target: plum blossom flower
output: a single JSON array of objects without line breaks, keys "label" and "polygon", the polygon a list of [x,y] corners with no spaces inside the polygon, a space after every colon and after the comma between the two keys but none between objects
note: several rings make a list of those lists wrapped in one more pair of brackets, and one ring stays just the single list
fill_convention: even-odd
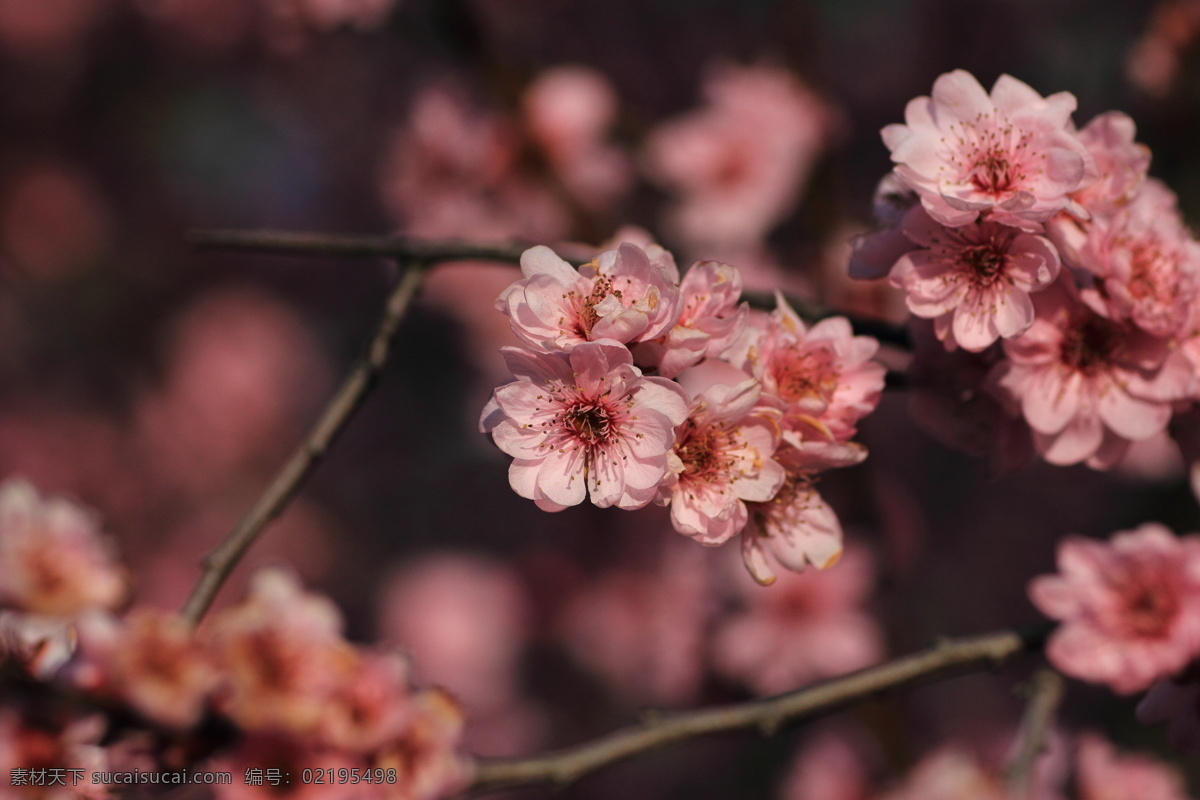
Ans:
[{"label": "plum blossom flower", "polygon": [[1090,213],[1115,211],[1135,197],[1145,182],[1151,159],[1150,148],[1135,141],[1136,125],[1129,116],[1120,112],[1112,111],[1095,116],[1079,133],[1079,137],[1096,161],[1099,179],[1074,194],[1074,199],[1086,208]]},{"label": "plum blossom flower", "polygon": [[713,654],[715,668],[724,675],[743,681],[760,694],[772,694],[795,688],[817,679],[841,674],[873,664],[884,655],[882,635],[874,618],[862,608],[869,595],[873,580],[873,566],[869,553],[860,549],[848,549],[837,570],[786,575],[766,590],[742,574],[736,584],[746,609],[728,618],[716,631]]},{"label": "plum blossom flower", "polygon": [[917,246],[898,259],[891,273],[891,283],[906,290],[908,309],[917,316],[935,320],[936,333],[949,346],[957,345],[977,353],[1001,338],[1010,338],[1024,332],[1034,321],[1034,308],[1029,295],[1050,285],[1058,275],[1060,263],[1056,250],[1047,238],[986,220],[948,229],[937,223],[920,207],[908,213],[902,232]]},{"label": "plum blossom flower", "polygon": [[1050,637],[1046,652],[1053,665],[1064,673],[1090,682],[1104,683],[1121,695],[1143,690],[1157,680],[1178,673],[1200,650],[1200,537],[1177,538],[1162,525],[1147,523],[1132,531],[1118,533],[1107,543],[1078,538],[1065,539],[1058,548],[1058,574],[1036,577],[1029,585],[1030,600],[1045,614],[1064,623]]},{"label": "plum blossom flower", "polygon": [[771,457],[780,443],[777,409],[768,408],[756,410],[760,397],[760,387],[757,380],[733,368],[722,379],[694,374],[703,370],[702,365],[679,376],[680,382],[693,398],[688,417],[676,431],[676,443],[673,454],[678,461],[677,474],[659,491],[670,503],[672,523],[676,530],[708,545],[722,544],[745,527],[748,520],[747,502],[767,502],[776,494],[785,479],[785,470]]},{"label": "plum blossom flower", "polygon": [[508,287],[497,300],[497,308],[508,315],[513,332],[525,346],[544,352],[569,349],[582,342],[607,339],[625,343],[654,339],[670,330],[676,323],[680,310],[679,277],[673,259],[668,252],[655,246],[645,249],[631,243],[622,243],[615,249],[606,251],[577,271],[548,247],[538,246],[524,252],[520,260],[524,278]]},{"label": "plum blossom flower", "polygon": [[1035,448],[1048,463],[1064,465],[1085,461],[1095,468],[1108,468],[1124,454],[1129,442],[1149,438],[1164,429],[1172,413],[1172,402],[1190,396],[1196,381],[1193,370],[1181,352],[1168,350],[1166,341],[1101,315],[1078,299],[1072,285],[1061,280],[1051,288],[1037,294],[1034,301],[1037,314],[1034,323],[1022,336],[1003,341],[1006,359],[996,364],[990,384],[1001,399],[1020,411],[1033,430]]},{"label": "plum blossom flower", "polygon": [[906,106],[905,123],[886,126],[881,133],[901,181],[918,193],[927,212],[940,223],[954,227],[975,221],[982,213],[993,221],[1039,232],[1042,223],[1062,210],[1084,219],[1088,213],[1070,195],[1097,179],[1097,167],[1091,154],[1075,132],[1070,118],[1077,102],[1071,93],[1062,92],[1043,98],[1023,82],[1003,74],[988,94],[969,72],[958,70],[939,76],[930,95],[916,98]]},{"label": "plum blossom flower", "polygon": [[88,511],[62,498],[43,499],[32,485],[22,480],[9,480],[0,487],[0,601],[29,613],[67,618],[91,609],[111,609],[126,596],[125,572],[114,560],[105,541],[100,536],[98,523]]},{"label": "plum blossom flower", "polygon": [[581,343],[568,353],[535,353],[511,347],[502,350],[516,381],[497,388],[481,415],[480,430],[491,434],[499,449],[514,457],[509,474],[511,486],[520,496],[533,499],[542,510],[559,511],[589,498],[600,507],[640,508],[650,502],[668,471],[668,454],[674,442],[674,429],[688,417],[687,398],[678,384],[663,378],[645,377],[633,364],[629,350],[613,341]]},{"label": "plum blossom flower", "polygon": [[776,294],[776,311],[769,314],[752,314],[745,333],[725,354],[732,364],[761,380],[764,394],[782,401],[784,441],[800,447],[802,439],[814,437],[847,442],[855,434],[857,421],[875,409],[880,399],[886,371],[882,364],[871,360],[878,350],[878,341],[868,336],[854,336],[849,321],[843,317],[828,317],[808,328],[780,293]]},{"label": "plum blossom flower", "polygon": [[736,249],[752,246],[791,210],[822,150],[831,138],[838,119],[828,105],[787,70],[766,66],[744,67],[725,65],[711,69],[704,79],[703,89],[708,105],[662,125],[648,135],[644,153],[644,168],[652,180],[679,194],[679,204],[670,210],[665,225],[677,236],[689,243]]},{"label": "plum blossom flower", "polygon": [[638,343],[633,349],[636,361],[640,366],[656,368],[660,376],[671,378],[705,358],[717,358],[742,331],[748,311],[748,304],[739,302],[743,286],[741,275],[737,268],[716,261],[698,261],[689,268],[680,284],[681,310],[675,325],[663,336]]},{"label": "plum blossom flower", "polygon": [[1148,756],[1118,753],[1110,743],[1095,734],[1079,736],[1077,748],[1077,761],[1076,778],[1079,800],[1189,800],[1183,777],[1178,771],[1159,761]]}]

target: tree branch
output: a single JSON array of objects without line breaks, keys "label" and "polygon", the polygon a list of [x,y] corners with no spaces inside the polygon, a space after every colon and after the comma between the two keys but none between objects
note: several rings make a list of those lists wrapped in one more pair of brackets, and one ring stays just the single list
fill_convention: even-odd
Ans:
[{"label": "tree branch", "polygon": [[926,650],[780,696],[734,705],[658,717],[644,724],[620,730],[590,742],[532,758],[478,759],[468,791],[481,792],[533,784],[551,784],[562,787],[589,773],[629,757],[675,742],[711,733],[751,729],[770,735],[785,723],[828,712],[885,691],[935,677],[946,677],[984,667],[997,667],[1017,654],[1041,647],[1055,623],[1045,622],[1018,629],[942,641]]},{"label": "tree branch", "polygon": [[181,613],[193,626],[203,617],[222,585],[241,557],[269,522],[279,515],[364,399],[387,361],[394,336],[424,276],[425,268],[409,263],[386,303],[385,308],[370,342],[305,439],[285,463],[263,494],[231,533],[204,560],[204,569]]},{"label": "tree branch", "polygon": [[1006,780],[1010,792],[1016,800],[1023,800],[1029,796],[1032,783],[1034,766],[1038,756],[1044,751],[1048,736],[1064,692],[1064,683],[1062,675],[1047,667],[1037,671],[1027,688],[1028,700],[1017,737],[1018,748],[1007,771]]}]

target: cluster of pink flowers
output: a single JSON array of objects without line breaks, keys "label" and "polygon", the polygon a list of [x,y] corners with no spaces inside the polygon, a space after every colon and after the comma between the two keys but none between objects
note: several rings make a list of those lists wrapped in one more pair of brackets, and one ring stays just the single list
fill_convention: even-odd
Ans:
[{"label": "cluster of pink flowers", "polygon": [[670,506],[672,524],[680,532],[708,545],[720,545],[742,531],[745,563],[760,583],[773,582],[772,557],[788,569],[831,566],[841,552],[841,528],[834,513],[812,486],[817,471],[860,462],[867,451],[853,440],[857,422],[878,404],[886,370],[871,359],[879,345],[874,339],[854,335],[845,318],[826,319],[809,328],[779,295],[774,313],[751,311],[740,302],[741,278],[734,266],[698,261],[681,280],[672,255],[658,246],[624,243],[601,254],[577,270],[544,245],[526,251],[521,260],[524,277],[505,290],[496,302],[522,346],[502,349],[515,380],[496,389],[479,424],[513,460],[509,473],[513,489],[546,511],[558,511],[590,499],[596,506],[637,509],[653,502]]},{"label": "cluster of pink flowers", "polygon": [[[219,769],[278,768],[292,776],[291,786],[275,787],[275,795],[313,790],[298,779],[304,768],[343,768],[376,777],[356,796],[386,798],[433,798],[461,786],[467,765],[457,752],[463,716],[455,702],[441,690],[412,688],[404,659],[394,653],[361,649],[343,638],[341,616],[329,600],[303,591],[293,576],[279,569],[256,573],[245,601],[215,614],[194,629],[179,615],[140,605],[117,612],[128,592],[124,572],[110,554],[92,516],[63,499],[43,500],[27,482],[11,481],[0,487],[0,601],[3,605],[2,655],[48,685],[62,685],[91,699],[70,716],[41,708],[33,696],[6,709],[0,729],[0,751],[12,755],[11,769],[41,768],[46,764],[22,761],[21,753],[62,755],[57,767],[97,770],[120,769],[135,752],[139,769],[178,769],[198,755]],[[217,788],[221,797],[254,797],[265,790],[241,779]],[[157,745],[144,746],[146,731],[154,732]]]},{"label": "cluster of pink flowers", "polygon": [[896,167],[881,186],[879,202],[886,229],[858,240],[850,271],[857,277],[883,277],[905,292],[911,314],[929,321],[947,350],[962,348],[990,364],[983,386],[1011,418],[1023,420],[1033,449],[1051,464],[1083,463],[1105,469],[1122,458],[1130,444],[1163,433],[1173,413],[1191,406],[1200,384],[1200,246],[1184,225],[1173,192],[1147,174],[1151,154],[1135,140],[1134,122],[1118,111],[1102,114],[1078,130],[1072,120],[1076,100],[1067,92],[1043,98],[1022,82],[1004,74],[988,94],[970,74],[960,70],[938,77],[930,96],[913,99],[906,108],[906,124],[889,125],[882,133]]}]

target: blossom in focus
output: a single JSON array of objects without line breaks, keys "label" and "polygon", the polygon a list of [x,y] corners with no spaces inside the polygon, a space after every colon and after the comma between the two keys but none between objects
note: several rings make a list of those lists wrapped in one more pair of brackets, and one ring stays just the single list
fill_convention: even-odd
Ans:
[{"label": "blossom in focus", "polygon": [[837,118],[831,108],[791,72],[775,67],[725,65],[711,69],[702,84],[707,106],[659,126],[647,136],[642,165],[650,178],[678,196],[678,203],[669,211],[665,224],[671,234],[695,246],[739,249],[755,244],[790,212],[806,183],[816,161],[830,139]]},{"label": "blossom in focus", "polygon": [[863,607],[871,592],[874,570],[871,557],[864,549],[848,548],[837,569],[784,575],[766,589],[740,574],[736,585],[745,609],[727,618],[716,631],[713,648],[714,666],[722,675],[742,681],[764,696],[797,688],[817,679],[839,675],[873,664],[884,656],[883,636],[877,622]]},{"label": "blossom in focus", "polygon": [[1097,735],[1083,735],[1078,738],[1076,777],[1079,800],[1189,800],[1182,774],[1158,760],[1142,755],[1118,753],[1110,743]]},{"label": "blossom in focus", "polygon": [[989,95],[969,72],[958,70],[941,75],[935,82],[931,96],[917,97],[906,106],[905,123],[885,126],[881,137],[890,151],[896,177],[919,194],[926,211],[937,221],[952,228],[975,221],[982,213],[990,220],[1038,232],[1042,223],[1062,210],[1085,219],[1088,214],[1070,195],[1098,178],[1096,162],[1073,128],[1070,116],[1077,106],[1074,96],[1064,91],[1042,99],[1032,88],[1007,74],[999,77]]},{"label": "blossom in focus", "polygon": [[1027,330],[1034,320],[1034,307],[1029,295],[1050,285],[1059,274],[1060,261],[1056,250],[1047,238],[986,220],[951,228],[942,227],[919,207],[907,215],[902,232],[917,246],[898,259],[891,272],[891,283],[906,290],[908,309],[918,317],[934,319],[939,339],[978,353],[1000,338],[1011,338]]},{"label": "blossom in focus", "polygon": [[28,613],[69,618],[90,609],[109,609],[115,607],[126,595],[125,572],[115,561],[100,534],[98,523],[89,512],[67,500],[59,498],[43,499],[33,486],[16,478],[0,485],[0,601]]},{"label": "blossom in focus", "polygon": [[544,245],[531,248],[522,254],[521,265],[524,278],[508,287],[497,300],[497,308],[507,314],[514,334],[526,346],[546,352],[569,349],[582,342],[604,339],[625,343],[654,339],[666,333],[675,325],[680,313],[679,275],[673,259],[668,252],[655,246],[645,249],[631,243],[622,243],[615,249],[605,251],[578,271]]},{"label": "blossom in focus", "polygon": [[1065,674],[1091,682],[1105,684],[1123,695],[1148,688],[1155,681],[1178,673],[1200,650],[1200,537],[1177,538],[1163,526],[1149,522],[1132,531],[1117,533],[1108,543],[1072,537],[1059,543],[1057,574],[1036,577],[1029,585],[1030,600],[1045,614],[1063,623],[1050,636],[1046,651],[1051,663]]},{"label": "blossom in focus", "polygon": [[760,388],[758,381],[730,367],[731,376],[723,376],[726,382],[716,382],[710,377],[691,378],[690,374],[703,367],[679,375],[680,382],[693,398],[688,417],[676,431],[674,476],[660,491],[670,505],[672,523],[676,530],[708,545],[722,544],[745,527],[748,520],[747,502],[766,502],[776,495],[785,478],[785,470],[771,457],[780,443],[778,412],[772,408],[759,408]]},{"label": "blossom in focus", "polygon": [[600,507],[640,508],[650,502],[668,471],[668,455],[674,441],[674,429],[688,417],[688,403],[682,388],[665,378],[643,377],[625,346],[609,341],[582,342],[568,353],[537,353],[510,347],[502,350],[516,381],[497,388],[482,412],[480,430],[491,434],[498,448],[515,458],[509,470],[510,484],[519,495],[534,500],[541,509],[554,512],[582,502],[586,496]]}]

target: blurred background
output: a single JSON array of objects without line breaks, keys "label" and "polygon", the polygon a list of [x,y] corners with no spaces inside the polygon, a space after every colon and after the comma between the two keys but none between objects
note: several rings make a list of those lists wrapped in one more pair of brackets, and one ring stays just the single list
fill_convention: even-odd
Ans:
[{"label": "blurred background", "polygon": [[[94,507],[135,575],[136,601],[178,608],[198,573],[198,560],[234,526],[309,425],[370,334],[394,273],[381,261],[192,252],[191,229],[252,228],[601,245],[636,224],[674,252],[682,268],[698,257],[731,262],[757,290],[778,287],[837,309],[902,322],[903,301],[885,285],[853,285],[845,276],[849,237],[870,229],[873,188],[891,165],[877,133],[943,72],[964,67],[986,85],[1008,72],[1044,94],[1067,90],[1078,97],[1077,125],[1110,108],[1130,113],[1154,156],[1151,173],[1175,188],[1187,219],[1200,220],[1200,3],[1178,0],[1095,3],[1078,0],[813,0],[0,0],[0,476],[21,476]],[[1151,441],[1109,474],[1035,464],[1012,473],[957,449],[970,434],[924,430],[910,411],[911,392],[890,389],[860,434],[872,457],[820,486],[847,526],[848,554],[838,567],[759,590],[743,578],[736,545],[709,551],[672,532],[661,509],[540,511],[508,489],[506,459],[477,428],[479,409],[505,374],[497,349],[513,341],[493,299],[518,273],[515,267],[460,262],[439,267],[400,332],[395,355],[376,391],[282,519],[270,528],[218,601],[236,598],[252,566],[285,561],[344,608],[351,637],[406,647],[420,681],[445,683],[466,705],[471,749],[506,756],[580,741],[634,720],[642,707],[688,707],[770,693],[927,645],[938,635],[972,634],[1037,618],[1024,593],[1029,577],[1052,569],[1056,539],[1070,533],[1099,536],[1155,519],[1182,533],[1200,527],[1177,451]],[[568,797],[804,797],[816,761],[885,780],[946,740],[966,741],[985,760],[1001,764],[1023,705],[1018,692],[1032,659],[1003,672],[920,688],[767,741],[739,735],[674,747],[579,783]],[[1101,730],[1127,746],[1162,749],[1161,732],[1132,722],[1132,701],[1072,685],[1063,714],[1064,728]],[[843,753],[804,759],[835,736]]]}]

